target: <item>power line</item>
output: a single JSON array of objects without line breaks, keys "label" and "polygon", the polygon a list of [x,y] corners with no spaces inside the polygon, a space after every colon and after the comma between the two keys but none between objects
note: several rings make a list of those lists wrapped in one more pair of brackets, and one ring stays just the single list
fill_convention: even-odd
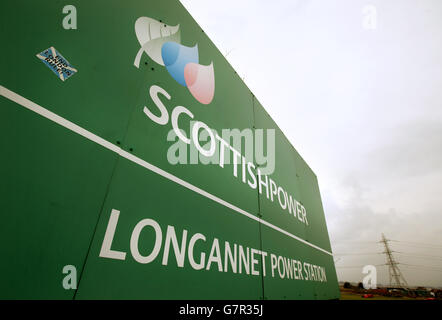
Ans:
[{"label": "power line", "polygon": [[[419,246],[432,248],[437,249],[442,249],[442,245],[426,243],[414,242],[397,240],[393,239],[386,239],[388,243],[389,242],[394,242],[395,244],[406,245]],[[340,245],[359,244],[376,244],[383,243],[383,241],[359,241],[345,240],[341,240],[339,241],[332,241],[333,246],[334,245]]]},{"label": "power line", "polygon": [[350,240],[346,241],[330,241],[334,244],[365,244],[376,244],[380,242],[376,241],[355,241]]},{"label": "power line", "polygon": [[[442,256],[430,255],[418,253],[411,253],[393,250],[390,250],[390,252],[408,256],[411,256],[419,258],[441,259],[442,259]],[[333,253],[334,256],[356,256],[375,255],[384,254],[387,252],[383,251],[385,252],[376,252],[356,253]]]},{"label": "power line", "polygon": [[427,255],[423,254],[415,253],[408,253],[400,252],[396,251],[396,253],[406,256],[414,257],[416,258],[433,259],[438,259],[442,260],[442,257],[440,256]]},{"label": "power line", "polygon": [[416,242],[404,241],[397,240],[391,239],[390,239],[387,241],[398,242],[404,244],[418,245],[425,246],[433,247],[437,248],[442,249],[442,245],[435,244],[423,243]]},{"label": "power line", "polygon": [[435,267],[421,265],[417,265],[407,264],[402,263],[400,264],[406,267],[420,268],[423,269],[430,271],[435,271],[442,272],[442,269]]},{"label": "power line", "polygon": [[426,244],[405,243],[404,243],[397,241],[393,241],[392,245],[393,244],[395,246],[399,246],[404,247],[402,246],[408,247],[420,249],[439,250],[439,251],[442,250],[442,247],[434,246]]},{"label": "power line", "polygon": [[[418,265],[402,263],[396,263],[396,265],[401,265],[405,267],[410,267],[427,269],[435,271],[439,271],[442,272],[442,268],[432,267],[433,266]],[[336,266],[336,268],[362,268],[366,266],[364,265],[360,265],[356,266]],[[390,264],[377,264],[372,266],[378,267],[387,266]]]},{"label": "power line", "polygon": [[[365,267],[365,265],[362,265],[358,266],[336,266],[336,268],[361,268]],[[385,264],[380,264],[376,265],[372,265],[376,267],[385,266]]]},{"label": "power line", "polygon": [[[388,239],[382,234],[382,241],[350,241],[346,243],[341,241],[337,243],[338,245],[361,244],[383,244],[386,250],[382,252],[364,252],[362,253],[358,252],[354,253],[352,252],[334,253],[333,256],[338,259],[334,262],[336,263],[345,256],[369,256],[382,254],[386,254],[388,263],[375,265],[376,267],[387,266],[389,267],[390,282],[390,286],[403,287],[408,285],[408,284],[399,268],[399,264],[407,268],[415,268],[423,270],[442,273],[442,269],[434,266],[420,265],[410,264],[397,262],[394,258],[393,253],[399,254],[408,257],[426,259],[438,259],[442,260],[442,256],[440,256],[429,254],[423,254],[414,252],[410,253],[406,252],[391,250],[390,241],[395,245],[415,247],[422,249],[422,248],[437,249],[439,245],[424,243],[420,243]],[[337,269],[348,269],[357,268],[361,269],[365,267],[365,265],[353,265],[347,266],[336,266]]]},{"label": "power line", "polygon": [[400,263],[401,265],[408,266],[420,267],[429,268],[439,269],[442,270],[442,268],[440,268],[432,266],[423,265],[419,265],[404,263]]},{"label": "power line", "polygon": [[383,252],[374,252],[372,253],[333,253],[333,255],[338,256],[350,256],[359,255],[357,256],[364,255],[374,255],[383,254]]}]

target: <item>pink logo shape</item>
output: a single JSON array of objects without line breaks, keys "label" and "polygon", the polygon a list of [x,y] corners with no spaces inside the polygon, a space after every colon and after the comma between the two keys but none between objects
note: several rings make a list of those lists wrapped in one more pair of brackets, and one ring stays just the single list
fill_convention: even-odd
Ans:
[{"label": "pink logo shape", "polygon": [[212,100],[214,96],[215,84],[213,63],[207,66],[202,65],[195,63],[188,63],[184,69],[184,76],[186,84],[190,92],[194,98],[198,101],[203,104],[209,104]]}]

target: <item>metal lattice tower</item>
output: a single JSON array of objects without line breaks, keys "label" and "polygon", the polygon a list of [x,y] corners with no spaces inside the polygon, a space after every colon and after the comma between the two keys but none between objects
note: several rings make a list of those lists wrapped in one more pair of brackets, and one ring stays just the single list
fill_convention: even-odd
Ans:
[{"label": "metal lattice tower", "polygon": [[392,251],[389,247],[388,241],[391,241],[386,239],[384,234],[382,234],[382,238],[381,242],[384,244],[385,248],[385,253],[387,257],[387,261],[386,265],[390,268],[389,269],[390,287],[397,287],[401,288],[408,287],[408,284],[398,266],[399,263],[395,261]]}]

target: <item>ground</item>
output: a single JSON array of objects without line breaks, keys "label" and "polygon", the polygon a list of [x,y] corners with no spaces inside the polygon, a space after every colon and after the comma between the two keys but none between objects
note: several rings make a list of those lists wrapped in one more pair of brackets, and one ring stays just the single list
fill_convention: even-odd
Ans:
[{"label": "ground", "polygon": [[363,293],[358,293],[354,292],[351,290],[340,288],[341,292],[341,300],[425,300],[425,298],[419,297],[421,298],[400,297],[388,297],[380,295],[374,294],[372,298],[363,298]]}]

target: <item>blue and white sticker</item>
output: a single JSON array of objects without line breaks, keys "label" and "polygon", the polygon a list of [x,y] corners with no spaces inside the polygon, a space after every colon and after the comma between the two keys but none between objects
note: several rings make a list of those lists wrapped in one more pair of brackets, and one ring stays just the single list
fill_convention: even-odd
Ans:
[{"label": "blue and white sticker", "polygon": [[36,55],[45,65],[49,68],[63,81],[67,79],[77,72],[77,71],[53,46],[47,49]]}]

